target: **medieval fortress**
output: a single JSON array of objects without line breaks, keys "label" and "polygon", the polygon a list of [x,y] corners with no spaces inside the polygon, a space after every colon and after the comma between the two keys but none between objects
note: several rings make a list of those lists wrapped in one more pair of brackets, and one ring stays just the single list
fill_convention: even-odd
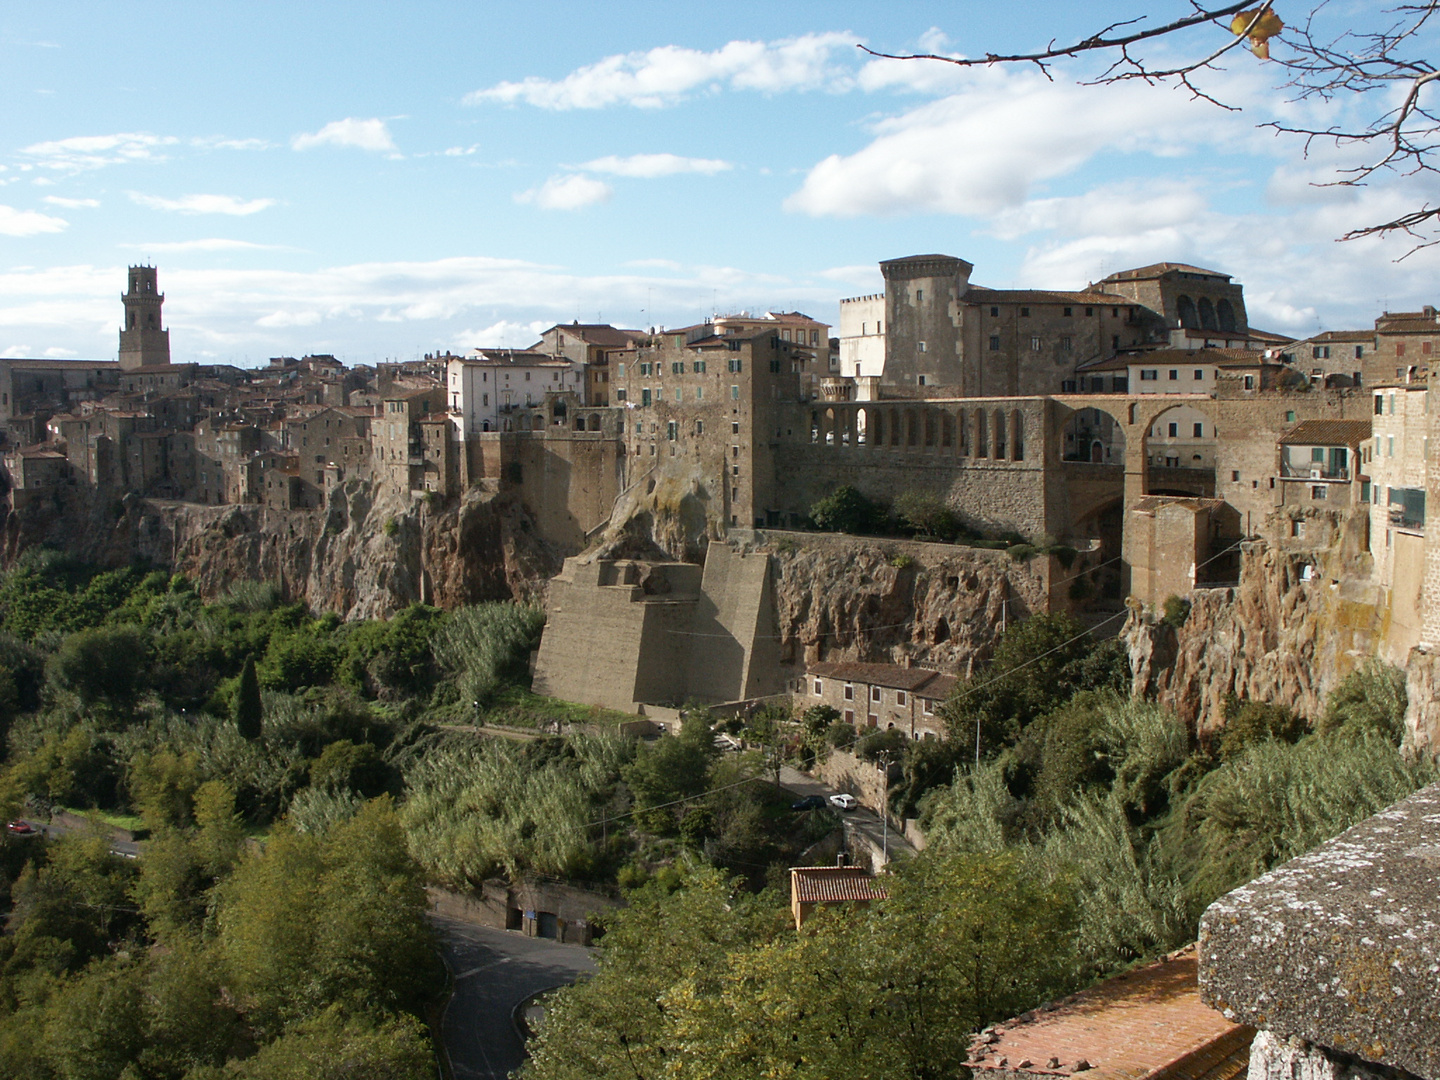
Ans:
[{"label": "medieval fortress", "polygon": [[812,538],[811,507],[844,485],[881,504],[909,492],[945,503],[973,537],[1021,540],[1042,553],[1005,571],[1016,599],[1009,616],[1063,608],[1113,632],[1129,606],[1138,618],[1200,591],[1236,588],[1246,556],[1262,545],[1296,583],[1342,596],[1368,613],[1368,628],[1347,646],[1350,666],[1373,654],[1411,668],[1439,642],[1440,544],[1425,525],[1427,494],[1440,475],[1431,458],[1427,374],[1440,323],[1436,310],[1380,314],[1373,327],[1294,340],[1249,326],[1242,286],[1220,272],[1170,262],[1119,272],[1075,291],[993,290],[971,282],[972,265],[953,256],[923,255],[883,261],[884,293],[841,300],[838,329],[796,312],[720,315],[692,327],[637,330],[576,323],[552,326],[528,349],[479,349],[410,363],[346,366],[331,356],[281,357],[258,369],[172,361],[156,269],[130,268],[116,361],[0,359],[0,405],[11,518],[45,514],[82,495],[310,513],[364,484],[379,497],[443,507],[483,493],[516,499],[563,570],[548,586],[549,621],[537,661],[537,689],[574,700],[636,710],[694,700],[734,703],[784,691],[843,702],[858,724],[904,725],[917,739],[934,732],[928,709],[955,671],[909,671],[914,658],[864,645],[781,647],[776,550]]}]

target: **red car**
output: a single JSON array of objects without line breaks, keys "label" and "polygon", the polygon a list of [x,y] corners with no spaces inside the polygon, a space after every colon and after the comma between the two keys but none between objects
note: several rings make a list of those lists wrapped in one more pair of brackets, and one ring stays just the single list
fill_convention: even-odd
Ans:
[{"label": "red car", "polygon": [[12,834],[19,835],[28,835],[32,834],[36,831],[32,825],[26,821],[22,820],[16,820],[8,823],[7,827],[7,831]]}]

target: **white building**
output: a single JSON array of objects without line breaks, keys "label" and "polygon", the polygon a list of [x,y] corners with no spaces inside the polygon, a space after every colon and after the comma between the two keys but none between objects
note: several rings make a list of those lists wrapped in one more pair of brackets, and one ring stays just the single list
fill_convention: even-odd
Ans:
[{"label": "white building", "polygon": [[502,349],[475,349],[465,356],[451,359],[447,365],[446,390],[448,404],[459,439],[483,432],[510,430],[510,413],[516,410],[541,405],[547,393],[572,392],[584,398],[585,364],[536,352]]},{"label": "white building", "polygon": [[840,374],[847,377],[879,377],[883,375],[886,355],[886,341],[884,327],[886,296],[882,293],[841,299],[838,331]]}]

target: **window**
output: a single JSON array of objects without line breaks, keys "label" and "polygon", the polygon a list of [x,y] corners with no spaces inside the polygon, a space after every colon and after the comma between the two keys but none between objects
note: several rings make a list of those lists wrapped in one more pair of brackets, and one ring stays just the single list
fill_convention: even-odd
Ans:
[{"label": "window", "polygon": [[1397,357],[1406,355],[1405,354],[1406,347],[1404,342],[1397,342],[1396,347],[1396,353]]},{"label": "window", "polygon": [[685,368],[684,361],[679,362],[672,362],[671,365],[672,374],[684,374]]},{"label": "window", "polygon": [[667,438],[672,441],[676,440],[678,436],[678,422],[674,421],[669,421],[667,424]]},{"label": "window", "polygon": [[625,374],[625,363],[617,363],[617,378],[623,378]]},{"label": "window", "polygon": [[867,727],[874,728],[878,727],[878,714],[867,714]]},{"label": "window", "polygon": [[732,421],[732,434],[738,434],[740,429],[740,425],[738,421]]},{"label": "window", "polygon": [[705,388],[696,386],[695,391],[695,395],[696,401],[703,401],[704,389]]},{"label": "window", "polygon": [[1193,423],[1193,438],[1203,438],[1203,424],[1199,422]]},{"label": "window", "polygon": [[731,396],[732,400],[738,401],[740,397],[739,386],[731,384]]},{"label": "window", "polygon": [[1170,438],[1178,437],[1178,423],[1168,423],[1168,434]]},{"label": "window", "polygon": [[1178,381],[1178,369],[1169,369],[1168,374],[1168,379],[1171,381]]},{"label": "window", "polygon": [[853,725],[854,721],[854,714],[853,710],[847,710],[844,711],[844,721],[846,724]]},{"label": "window", "polygon": [[1388,408],[1387,410],[1390,415],[1393,415],[1395,411],[1395,394],[1392,393],[1388,395]]},{"label": "window", "polygon": [[1354,349],[1354,355],[1357,360],[1363,358],[1364,352],[1364,345],[1356,345]]},{"label": "window", "polygon": [[1383,396],[1378,394],[1374,398],[1375,403],[1374,408],[1374,415],[1383,415]]},{"label": "window", "polygon": [[1387,457],[1394,457],[1394,436],[1387,436]]},{"label": "window", "polygon": [[1072,317],[1073,313],[1073,309],[1070,307],[1063,307],[1063,317]]},{"label": "window", "polygon": [[1195,381],[1202,381],[1204,378],[1204,370],[1198,367],[1194,370],[1193,377]]},{"label": "window", "polygon": [[1059,347],[1062,352],[1069,352],[1072,348],[1072,338],[1067,335],[1065,336],[1061,336],[1059,340]]},{"label": "window", "polygon": [[1030,313],[1029,307],[1022,306],[1019,310],[1020,317],[1029,317]]},{"label": "window", "polygon": [[731,373],[740,373],[742,370],[742,360],[738,358],[733,358],[728,361],[728,371]]},{"label": "window", "polygon": [[1305,522],[1301,520],[1293,520],[1291,524],[1291,536],[1294,538],[1304,538],[1305,534]]},{"label": "window", "polygon": [[823,689],[822,680],[817,678],[813,682],[813,696],[819,697],[822,696]]},{"label": "window", "polygon": [[923,698],[921,699],[922,713],[927,716],[933,715],[934,705],[933,699]]},{"label": "window", "polygon": [[895,694],[896,698],[896,705],[903,706],[907,704],[907,696],[905,691],[901,690],[896,690]]},{"label": "window", "polygon": [[999,351],[1000,347],[1000,337],[997,335],[991,335],[989,338],[989,347],[990,351]]},{"label": "window", "polygon": [[626,388],[621,387],[616,389],[616,395],[617,401],[626,401],[628,396]]},{"label": "window", "polygon": [[1085,307],[1085,317],[1093,317],[1094,312],[1092,307]]},{"label": "window", "polygon": [[1250,375],[1243,376],[1243,389],[1248,390],[1253,390],[1255,387],[1255,381],[1254,376]]},{"label": "window", "polygon": [[919,341],[917,344],[918,351],[922,353],[927,352],[927,346],[925,341]]},{"label": "window", "polygon": [[706,362],[703,360],[696,360],[693,364],[693,373],[702,374],[706,372]]},{"label": "window", "polygon": [[1315,346],[1312,350],[1312,359],[1329,359],[1329,346]]},{"label": "window", "polygon": [[998,306],[991,306],[990,311],[990,315],[993,317],[999,317],[999,310]]},{"label": "window", "polygon": [[704,422],[701,420],[695,420],[695,435],[701,435],[704,433]]},{"label": "window", "polygon": [[870,701],[879,702],[882,700],[882,689],[878,686],[871,686]]},{"label": "window", "polygon": [[1324,501],[1327,497],[1327,487],[1324,485],[1315,485],[1311,487],[1311,499],[1317,501]]},{"label": "window", "polygon": [[915,300],[917,304],[922,303],[924,295],[923,289],[916,289]]},{"label": "window", "polygon": [[781,369],[781,361],[778,359],[771,359],[769,362],[769,369],[771,373],[780,373]]},{"label": "window", "polygon": [[846,683],[843,688],[843,696],[845,701],[854,701],[854,688],[852,684]]},{"label": "window", "polygon": [[737,445],[732,445],[732,458],[738,458],[740,447]]},{"label": "window", "polygon": [[1240,478],[1240,475],[1238,471],[1232,471],[1231,476],[1233,482],[1239,482]]},{"label": "window", "polygon": [[1041,337],[1038,335],[1032,335],[1030,339],[1030,347],[1032,351],[1037,352],[1041,350]]},{"label": "window", "polygon": [[1142,369],[1140,374],[1141,376],[1141,381],[1156,381],[1158,377],[1158,370],[1152,369]]}]

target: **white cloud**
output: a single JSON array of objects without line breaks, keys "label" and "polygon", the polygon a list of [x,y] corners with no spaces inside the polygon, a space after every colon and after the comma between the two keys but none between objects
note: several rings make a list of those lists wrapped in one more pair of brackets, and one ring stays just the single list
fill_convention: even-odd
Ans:
[{"label": "white cloud", "polygon": [[200,194],[184,195],[177,199],[171,199],[131,192],[129,197],[136,203],[153,209],[176,212],[189,215],[206,214],[218,214],[230,216],[249,216],[276,204],[276,200],[265,198],[246,200],[233,196],[213,194]]},{"label": "white cloud", "polygon": [[1032,74],[979,70],[970,73],[972,84],[965,92],[926,104],[875,124],[876,136],[869,145],[850,155],[832,155],[813,166],[800,189],[786,201],[786,208],[815,216],[888,215],[921,212],[985,216],[1022,205],[1036,183],[1071,173],[1097,157],[1140,152],[1163,156],[1191,152],[1203,143],[1220,144],[1254,121],[1136,83],[1099,87],[1050,82]]},{"label": "white cloud", "polygon": [[476,144],[468,147],[451,147],[446,149],[442,152],[442,156],[452,157],[471,156],[478,152],[480,146]]},{"label": "white cloud", "polygon": [[267,245],[226,238],[205,238],[185,241],[120,245],[126,248],[151,253],[215,252],[248,250],[259,251],[285,250],[277,245]]},{"label": "white cloud", "polygon": [[608,184],[590,177],[581,175],[552,176],[538,187],[517,194],[514,198],[517,203],[532,204],[542,209],[559,210],[576,210],[608,200],[614,192]]},{"label": "white cloud", "polygon": [[57,196],[46,196],[43,200],[47,203],[69,209],[94,208],[101,205],[98,200],[86,198],[72,198]]},{"label": "white cloud", "polygon": [[736,40],[710,52],[666,45],[643,52],[612,55],[555,81],[533,76],[518,82],[507,81],[466,95],[467,105],[495,101],[510,104],[521,102],[537,107],[558,110],[626,105],[651,109],[677,103],[696,91],[724,88],[772,93],[789,90],[842,89],[849,86],[848,70],[833,63],[832,53],[853,51],[858,38],[851,33],[824,32],[771,42]]},{"label": "white cloud", "polygon": [[536,342],[542,332],[555,324],[547,320],[518,321],[503,319],[483,329],[461,331],[455,338],[459,343],[457,347],[463,351],[473,348],[523,348]]},{"label": "white cloud", "polygon": [[396,152],[397,148],[385,122],[377,118],[363,119],[348,118],[328,123],[314,134],[302,133],[291,140],[292,149],[305,150],[320,146],[348,147],[377,152]]},{"label": "white cloud", "polygon": [[582,170],[636,178],[654,178],[679,174],[692,173],[711,175],[732,169],[733,165],[727,161],[715,159],[684,157],[669,153],[651,153],[620,157],[612,155],[590,161],[578,166]]},{"label": "white cloud", "polygon": [[76,358],[79,354],[73,350],[61,347],[48,347],[42,351],[43,358],[61,359]]},{"label": "white cloud", "polygon": [[181,140],[172,136],[158,136],[145,133],[118,133],[113,135],[81,136],[33,144],[20,150],[40,167],[67,172],[76,172],[95,169],[116,164],[165,160],[164,148],[176,145]]},{"label": "white cloud", "polygon": [[0,205],[0,235],[16,237],[26,237],[40,234],[60,232],[68,226],[68,222],[63,219],[43,214],[36,211],[21,211],[8,206]]}]

